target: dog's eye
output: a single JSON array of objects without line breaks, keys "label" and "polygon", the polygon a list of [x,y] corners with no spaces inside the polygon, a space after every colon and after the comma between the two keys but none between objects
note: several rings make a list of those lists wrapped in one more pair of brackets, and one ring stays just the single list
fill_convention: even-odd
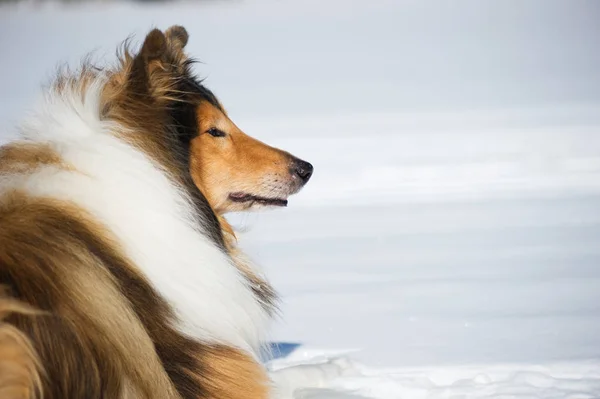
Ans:
[{"label": "dog's eye", "polygon": [[213,127],[206,131],[212,136],[215,137],[224,137],[226,134],[222,131],[218,129]]}]

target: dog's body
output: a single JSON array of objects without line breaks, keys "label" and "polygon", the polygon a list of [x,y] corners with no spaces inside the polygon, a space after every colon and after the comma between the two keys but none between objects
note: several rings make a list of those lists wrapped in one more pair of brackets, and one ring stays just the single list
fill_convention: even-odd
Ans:
[{"label": "dog's body", "polygon": [[[188,40],[185,30],[176,26],[165,34],[157,30],[150,33],[137,56],[124,55],[118,69],[103,72],[90,68],[58,80],[23,130],[23,140],[0,148],[0,368],[0,397],[9,398],[108,398],[269,398],[269,381],[257,358],[276,302],[272,288],[235,247],[235,235],[222,216],[226,211],[246,209],[256,204],[283,205],[286,197],[298,191],[310,176],[309,164],[247,137],[233,125],[214,96],[191,75],[183,48]],[[230,178],[239,159],[250,159],[246,166],[265,158],[263,171],[255,172],[252,180],[240,173]],[[229,175],[218,174],[225,167],[230,168]]]}]

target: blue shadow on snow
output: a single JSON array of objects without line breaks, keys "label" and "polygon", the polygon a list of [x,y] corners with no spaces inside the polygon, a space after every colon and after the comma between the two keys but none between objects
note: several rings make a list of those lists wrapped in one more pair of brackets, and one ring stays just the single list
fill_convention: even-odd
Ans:
[{"label": "blue shadow on snow", "polygon": [[267,344],[267,348],[262,355],[263,362],[265,362],[286,357],[296,350],[299,347],[303,345],[299,343],[277,342],[271,342]]}]

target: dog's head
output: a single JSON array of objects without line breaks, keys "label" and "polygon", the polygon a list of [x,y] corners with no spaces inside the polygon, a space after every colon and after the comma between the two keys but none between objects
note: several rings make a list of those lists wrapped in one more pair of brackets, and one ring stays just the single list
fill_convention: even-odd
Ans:
[{"label": "dog's head", "polygon": [[147,81],[146,87],[138,90],[146,93],[156,103],[169,110],[171,124],[175,127],[177,136],[188,159],[189,170],[195,184],[208,200],[214,210],[219,214],[268,206],[286,206],[288,197],[298,192],[309,180],[313,171],[312,165],[282,150],[270,146],[244,133],[229,117],[218,99],[192,72],[193,61],[185,54],[184,49],[188,41],[188,33],[183,27],[174,26],[163,32],[155,29],[148,34],[138,55],[133,58],[128,79]]},{"label": "dog's head", "polygon": [[312,165],[284,151],[267,145],[247,135],[233,123],[222,108],[209,102],[202,102],[197,107],[198,136],[191,141],[191,173],[196,183],[205,194],[217,212],[222,213],[249,209],[253,207],[272,206],[287,206],[287,197],[298,192],[309,180],[313,171]]}]

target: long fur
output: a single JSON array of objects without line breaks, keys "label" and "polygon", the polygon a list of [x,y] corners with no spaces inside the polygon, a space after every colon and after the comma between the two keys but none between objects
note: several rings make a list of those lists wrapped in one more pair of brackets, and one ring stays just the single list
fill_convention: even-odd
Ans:
[{"label": "long fur", "polygon": [[7,399],[20,398],[37,398],[41,392],[41,374],[43,370],[37,353],[29,337],[22,331],[10,324],[3,321],[12,314],[20,314],[26,317],[36,315],[36,311],[26,304],[10,298],[2,289],[0,295],[0,354],[0,397]]},{"label": "long fur", "polygon": [[261,303],[247,275],[236,264],[223,241],[218,219],[202,195],[193,189],[177,130],[173,126],[173,105],[179,100],[165,95],[162,103],[150,87],[151,77],[161,65],[157,60],[177,50],[166,41],[162,32],[155,30],[149,34],[138,55],[128,57],[118,70],[101,71],[84,68],[80,73],[62,76],[48,91],[32,116],[22,125],[22,139],[0,150],[0,283],[7,288],[5,297],[0,297],[0,349],[9,344],[10,350],[0,351],[0,370],[9,362],[14,378],[0,379],[0,392],[17,392],[13,398],[33,398],[39,392],[45,398],[267,398],[269,390],[266,375],[257,358],[269,319],[269,309]]}]

